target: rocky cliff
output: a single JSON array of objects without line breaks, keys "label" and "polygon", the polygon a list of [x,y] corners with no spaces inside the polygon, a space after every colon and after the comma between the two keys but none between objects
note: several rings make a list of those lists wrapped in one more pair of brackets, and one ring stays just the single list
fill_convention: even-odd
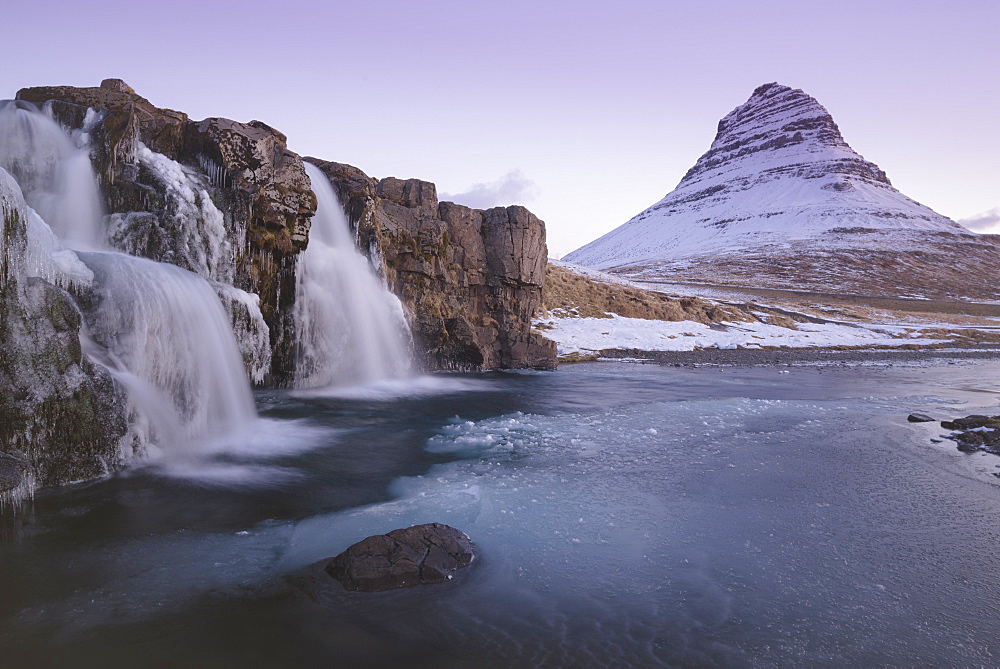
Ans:
[{"label": "rocky cliff", "polygon": [[[109,243],[126,252],[182,266],[214,281],[236,325],[247,366],[256,382],[268,385],[288,385],[295,365],[293,309],[297,255],[305,246],[316,201],[300,157],[287,149],[284,135],[261,122],[240,123],[216,117],[196,122],[183,113],[156,107],[120,80],[110,79],[95,88],[45,87],[21,89],[17,99],[41,105],[64,126],[86,134],[109,216]],[[554,347],[530,329],[530,320],[540,307],[546,255],[544,224],[521,206],[480,211],[437,201],[434,184],[415,180],[371,179],[353,167],[315,160],[331,178],[353,220],[358,222],[360,246],[379,264],[389,287],[404,301],[419,361],[427,369],[481,369],[554,366]],[[259,295],[259,313],[249,296]]]},{"label": "rocky cliff", "polygon": [[351,221],[356,224],[359,243],[379,265],[391,290],[401,298],[408,313],[417,357],[429,369],[473,370],[523,367],[554,368],[555,345],[530,328],[531,319],[541,309],[547,254],[544,224],[524,207],[516,206],[479,210],[448,202],[438,202],[435,185],[424,180],[387,178],[377,180],[348,165],[311,158],[305,158],[322,169],[332,182]]},{"label": "rocky cliff", "polygon": [[[259,297],[260,313],[267,328],[270,344],[269,359],[256,381],[281,384],[289,379],[293,369],[294,335],[291,321],[296,255],[307,243],[310,218],[316,210],[315,197],[299,156],[287,149],[285,135],[258,121],[243,123],[213,117],[196,123],[180,112],[156,107],[120,80],[111,79],[94,88],[40,87],[19,90],[16,98],[44,106],[64,127],[86,131],[111,222],[111,243],[129,253],[175,264]],[[254,314],[236,314],[244,323]],[[259,360],[248,360],[249,367],[262,364]],[[232,311],[239,301],[227,303]]]},{"label": "rocky cliff", "polygon": [[[223,357],[229,325],[215,301],[216,294],[227,311],[249,377],[260,384],[279,386],[291,383],[296,364],[295,304],[300,252],[307,247],[317,199],[301,158],[287,149],[284,135],[261,122],[240,123],[218,117],[194,122],[183,113],[156,107],[119,80],[107,80],[95,88],[51,87],[21,89],[17,101],[0,104],[0,369],[0,505],[25,498],[37,486],[96,478],[122,467],[163,433],[206,434],[217,424],[244,425],[253,413],[252,400],[231,342],[232,374],[221,375],[217,361],[191,354],[212,350],[204,343],[211,337]],[[358,239],[404,304],[420,363],[426,370],[554,367],[555,346],[530,330],[531,319],[540,308],[546,256],[544,224],[521,206],[480,211],[437,201],[433,183],[392,179],[375,180],[348,166],[320,162],[359,222]],[[173,414],[139,401],[138,396],[175,405],[177,422],[149,419]],[[223,396],[228,390],[245,394],[246,412]],[[123,385],[134,382],[156,391],[130,394]],[[198,338],[179,343],[179,330]]]}]

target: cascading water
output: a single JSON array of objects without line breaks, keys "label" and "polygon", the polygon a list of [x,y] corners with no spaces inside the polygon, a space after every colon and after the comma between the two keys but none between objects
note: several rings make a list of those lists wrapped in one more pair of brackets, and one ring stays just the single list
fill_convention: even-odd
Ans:
[{"label": "cascading water", "polygon": [[[216,291],[206,279],[173,265],[107,251],[97,181],[85,149],[76,146],[63,129],[32,104],[0,101],[0,176],[10,173],[28,204],[26,258],[12,269],[26,277],[37,276],[72,287],[85,320],[85,344],[90,357],[102,363],[127,390],[136,415],[133,429],[169,453],[192,454],[203,442],[246,426],[257,418],[254,403],[232,327]],[[236,296],[249,303],[248,294]]]},{"label": "cascading water", "polygon": [[94,290],[97,304],[88,309],[87,320],[91,337],[97,345],[96,355],[127,388],[150,422],[152,441],[173,447],[231,432],[247,425],[256,418],[254,403],[229,319],[212,287],[201,277],[172,265],[116,253],[80,253],[81,258],[94,273]]},{"label": "cascading water", "polygon": [[107,248],[103,231],[103,209],[95,175],[87,152],[76,145],[58,124],[33,105],[22,101],[0,101],[0,166],[10,173],[18,183],[28,205],[36,211],[58,237],[69,247],[90,250]]},{"label": "cascading water", "polygon": [[[260,383],[271,367],[270,332],[261,312],[259,297],[234,287],[236,272],[236,249],[245,247],[246,228],[235,221],[229,221],[211,199],[212,179],[159,153],[153,151],[140,142],[136,148],[135,159],[162,196],[163,207],[155,212],[117,212],[107,217],[108,236],[113,247],[128,254],[142,256],[155,247],[156,259],[189,269],[210,282],[223,304],[233,325],[238,345],[252,380]],[[202,160],[217,183],[225,180],[220,168]]]},{"label": "cascading water", "polygon": [[312,222],[308,247],[300,256],[297,276],[295,318],[298,350],[295,386],[301,388],[314,388],[338,385],[364,385],[407,376],[411,366],[402,307],[398,299],[382,285],[366,258],[356,248],[347,219],[325,174],[315,165],[304,163],[317,198],[317,210]]}]

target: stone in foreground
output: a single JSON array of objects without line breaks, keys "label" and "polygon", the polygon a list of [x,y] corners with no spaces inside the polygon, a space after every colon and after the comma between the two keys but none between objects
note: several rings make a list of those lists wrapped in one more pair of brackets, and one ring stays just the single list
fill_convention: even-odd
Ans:
[{"label": "stone in foreground", "polygon": [[450,526],[438,523],[430,523],[391,531],[387,534],[371,536],[353,545],[330,561],[326,567],[326,572],[341,583],[349,591],[375,592],[426,584],[442,583],[450,580],[459,569],[469,566],[476,558],[475,545],[466,534]]}]

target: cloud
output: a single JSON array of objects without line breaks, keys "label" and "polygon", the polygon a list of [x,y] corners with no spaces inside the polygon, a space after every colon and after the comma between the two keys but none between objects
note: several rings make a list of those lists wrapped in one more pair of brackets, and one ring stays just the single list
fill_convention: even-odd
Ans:
[{"label": "cloud", "polygon": [[476,183],[464,192],[455,194],[441,193],[439,199],[443,201],[450,201],[479,209],[485,209],[498,206],[506,206],[514,204],[522,204],[532,200],[538,196],[540,191],[535,182],[526,176],[519,170],[513,170],[494,182],[488,183]]},{"label": "cloud", "polygon": [[967,228],[975,232],[989,234],[1000,234],[1000,207],[963,219],[958,220],[957,222]]}]

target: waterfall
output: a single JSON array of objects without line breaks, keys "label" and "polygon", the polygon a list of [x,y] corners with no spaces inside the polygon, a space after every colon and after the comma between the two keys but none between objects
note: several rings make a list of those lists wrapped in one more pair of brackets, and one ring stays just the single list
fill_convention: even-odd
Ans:
[{"label": "waterfall", "polygon": [[[0,103],[0,183],[13,199],[24,194],[26,243],[18,254],[0,245],[0,257],[14,262],[5,269],[16,279],[38,276],[71,288],[84,319],[83,342],[90,357],[105,366],[128,391],[136,434],[172,453],[191,453],[205,440],[231,433],[257,419],[253,397],[230,320],[217,292],[225,292],[230,302],[241,304],[251,320],[261,314],[255,297],[228,286],[217,289],[203,277],[173,265],[107,250],[97,180],[85,149],[76,146],[65,131],[33,105],[10,100]],[[188,189],[181,167],[147,151],[141,157],[169,177],[166,187],[178,219],[204,211],[213,216],[204,241],[214,243],[196,268],[228,278],[224,256],[233,252],[221,237],[221,215],[204,192]],[[187,220],[176,223],[193,237]]]},{"label": "waterfall", "polygon": [[253,398],[229,320],[212,286],[198,275],[172,265],[118,253],[80,253],[81,258],[94,273],[95,304],[89,306],[86,316],[90,337],[98,347],[91,350],[127,388],[142,414],[150,421],[153,442],[173,446],[199,439],[216,437],[248,425],[256,416]]},{"label": "waterfall", "polygon": [[337,385],[364,385],[409,375],[411,365],[402,306],[398,299],[384,287],[367,260],[357,249],[347,219],[325,174],[315,165],[304,163],[317,198],[317,210],[312,222],[308,246],[299,258],[294,316],[296,331],[297,352],[295,386],[301,388],[313,388]]},{"label": "waterfall", "polygon": [[103,207],[95,175],[87,151],[77,146],[57,123],[31,104],[21,101],[0,101],[0,166],[12,175],[19,185],[25,200],[68,247],[88,250],[106,248],[103,226]]}]

